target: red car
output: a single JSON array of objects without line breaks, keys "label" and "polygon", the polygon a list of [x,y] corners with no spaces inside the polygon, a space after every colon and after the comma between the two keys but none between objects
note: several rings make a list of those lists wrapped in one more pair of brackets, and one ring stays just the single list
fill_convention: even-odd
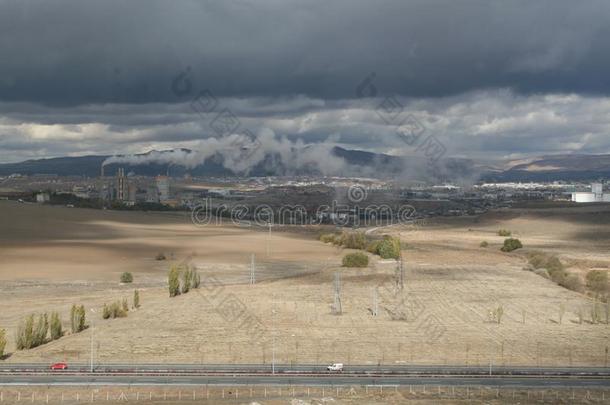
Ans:
[{"label": "red car", "polygon": [[61,363],[56,363],[51,365],[50,368],[52,370],[64,370],[68,369],[68,367],[67,363],[59,362]]}]

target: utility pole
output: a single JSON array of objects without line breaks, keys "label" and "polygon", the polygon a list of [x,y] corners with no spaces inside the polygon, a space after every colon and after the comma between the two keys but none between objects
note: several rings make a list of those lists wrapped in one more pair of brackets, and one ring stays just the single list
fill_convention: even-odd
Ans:
[{"label": "utility pole", "polygon": [[374,316],[378,316],[378,294],[376,286],[375,288],[373,288],[372,307],[372,315]]},{"label": "utility pole", "polygon": [[[90,361],[90,372],[93,373],[94,371],[94,334],[93,315],[91,318],[91,325],[90,344],[91,344],[90,351],[91,356]],[[96,311],[92,308],[90,310],[94,315]]]},{"label": "utility pole", "polygon": [[253,253],[251,256],[250,276],[250,283],[251,285],[255,284],[256,281],[255,276],[255,256]]},{"label": "utility pole", "polygon": [[403,263],[402,254],[400,254],[398,264],[398,289],[403,291],[404,287],[404,268]]},{"label": "utility pole", "polygon": [[272,374],[275,374],[275,325],[276,305],[276,299],[275,294],[273,294],[272,301]]},{"label": "utility pole", "polygon": [[334,300],[333,311],[335,315],[340,315],[342,312],[341,297],[340,299],[341,289],[340,272],[335,272],[334,287]]},{"label": "utility pole", "polygon": [[270,220],[268,223],[268,233],[266,247],[266,254],[268,258],[270,255],[270,246],[271,232],[271,228],[272,224]]}]

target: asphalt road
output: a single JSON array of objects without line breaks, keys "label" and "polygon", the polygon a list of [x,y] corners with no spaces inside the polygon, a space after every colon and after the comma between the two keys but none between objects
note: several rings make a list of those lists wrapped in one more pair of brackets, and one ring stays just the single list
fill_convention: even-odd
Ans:
[{"label": "asphalt road", "polygon": [[361,385],[427,385],[460,386],[472,385],[500,387],[535,387],[558,388],[573,387],[610,388],[610,370],[605,368],[561,368],[503,367],[494,368],[482,367],[438,366],[346,366],[343,373],[331,373],[326,371],[325,365],[303,365],[297,366],[277,365],[273,374],[270,365],[241,365],[133,364],[106,364],[96,366],[94,373],[90,373],[90,367],[86,364],[71,364],[67,371],[49,371],[49,364],[0,364],[0,385],[275,385],[314,385],[318,386]]}]

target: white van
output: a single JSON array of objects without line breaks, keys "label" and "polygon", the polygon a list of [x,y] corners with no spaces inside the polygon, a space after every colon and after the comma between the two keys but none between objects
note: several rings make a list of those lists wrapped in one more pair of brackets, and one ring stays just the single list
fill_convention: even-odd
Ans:
[{"label": "white van", "polygon": [[328,371],[339,371],[337,372],[343,371],[343,363],[334,363],[330,365],[327,368]]}]

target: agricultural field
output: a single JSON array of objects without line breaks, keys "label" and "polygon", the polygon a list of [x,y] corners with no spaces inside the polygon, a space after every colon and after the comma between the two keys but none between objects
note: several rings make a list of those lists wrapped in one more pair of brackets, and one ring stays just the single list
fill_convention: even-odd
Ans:
[{"label": "agricultural field", "polygon": [[[603,207],[497,211],[481,216],[431,220],[417,226],[403,225],[370,230],[369,238],[388,234],[401,239],[404,274],[402,283],[397,283],[399,262],[370,254],[368,268],[342,268],[342,256],[353,251],[316,240],[323,229],[286,228],[275,230],[241,228],[226,224],[195,227],[185,215],[100,211],[0,202],[0,308],[0,328],[6,328],[9,341],[4,362],[89,361],[93,338],[95,362],[250,363],[271,363],[273,355],[278,363],[414,364],[607,366],[610,329],[604,318],[605,303],[595,302],[592,295],[567,289],[527,268],[527,253],[534,251],[556,255],[569,270],[583,279],[590,269],[607,271],[610,265],[610,210]],[[19,321],[31,313],[59,311],[67,331],[71,305],[80,303],[86,307],[89,328],[30,350],[15,351],[14,337]],[[172,264],[186,263],[200,271],[202,286],[171,299],[167,291],[167,272]],[[140,309],[131,308],[126,318],[102,319],[102,305],[126,298],[131,303],[134,288],[140,290]],[[499,250],[505,238],[496,233],[506,228],[525,246],[508,254]],[[135,276],[132,284],[119,284],[120,273],[127,271]],[[596,304],[603,315],[593,323],[590,315]],[[255,284],[251,284],[251,257],[255,255]],[[154,260],[159,251],[166,255],[166,260]],[[335,293],[337,278],[340,286],[338,298]],[[341,312],[335,311],[339,299]]]}]

